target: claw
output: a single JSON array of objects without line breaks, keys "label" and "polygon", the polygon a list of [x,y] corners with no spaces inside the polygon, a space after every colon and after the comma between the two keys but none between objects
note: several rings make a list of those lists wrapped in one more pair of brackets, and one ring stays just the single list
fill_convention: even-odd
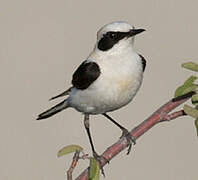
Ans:
[{"label": "claw", "polygon": [[132,136],[131,135],[127,129],[123,129],[122,132],[122,136],[120,138],[124,137],[128,140],[127,141],[129,148],[128,146],[127,156],[130,152],[132,147],[132,142],[134,146],[136,143],[136,141],[134,137]]},{"label": "claw", "polygon": [[109,159],[108,161],[104,156],[100,155],[102,156],[98,155],[94,150],[93,155],[95,159],[96,159],[99,164],[102,175],[105,177],[105,175],[104,170],[102,165],[101,158],[102,158],[106,161],[108,162],[106,163],[109,163]]}]

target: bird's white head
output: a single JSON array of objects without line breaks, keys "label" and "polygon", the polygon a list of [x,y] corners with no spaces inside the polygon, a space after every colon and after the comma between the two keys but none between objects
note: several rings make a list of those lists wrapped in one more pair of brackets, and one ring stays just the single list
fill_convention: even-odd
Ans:
[{"label": "bird's white head", "polygon": [[126,48],[131,47],[133,46],[134,38],[135,35],[145,31],[144,29],[135,29],[134,27],[127,23],[122,21],[118,21],[114,22],[107,24],[100,29],[97,33],[97,38],[96,49],[100,51],[107,52],[118,52],[123,49]]}]

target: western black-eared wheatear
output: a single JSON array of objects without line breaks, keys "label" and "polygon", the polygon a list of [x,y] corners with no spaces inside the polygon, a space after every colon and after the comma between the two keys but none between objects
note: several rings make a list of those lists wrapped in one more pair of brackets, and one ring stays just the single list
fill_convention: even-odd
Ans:
[{"label": "western black-eared wheatear", "polygon": [[86,60],[82,62],[73,75],[72,82],[72,87],[59,95],[50,99],[54,99],[66,95],[67,97],[65,100],[48,110],[38,116],[37,120],[45,119],[67,108],[71,107],[84,114],[84,123],[89,139],[93,153],[93,155],[98,161],[100,156],[96,153],[91,136],[89,126],[89,119],[90,115],[96,115],[101,114],[118,126],[122,131],[122,137],[125,136],[129,145],[128,154],[130,151],[132,142],[135,143],[135,139],[129,134],[128,130],[119,124],[108,115],[107,113],[118,109],[128,104],[136,94],[139,89],[142,82],[144,69],[145,71],[146,62],[143,56],[135,52],[133,45],[135,35],[136,35],[146,30],[142,29],[136,29],[128,23],[117,21],[104,26],[97,32],[97,41],[93,51],[89,55]]}]

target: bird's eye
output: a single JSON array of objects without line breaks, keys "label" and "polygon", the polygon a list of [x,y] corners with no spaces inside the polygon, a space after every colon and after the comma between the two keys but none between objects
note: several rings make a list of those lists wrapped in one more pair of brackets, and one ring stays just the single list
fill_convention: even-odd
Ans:
[{"label": "bird's eye", "polygon": [[111,39],[116,39],[117,37],[117,33],[115,32],[111,32],[110,31],[109,36]]}]

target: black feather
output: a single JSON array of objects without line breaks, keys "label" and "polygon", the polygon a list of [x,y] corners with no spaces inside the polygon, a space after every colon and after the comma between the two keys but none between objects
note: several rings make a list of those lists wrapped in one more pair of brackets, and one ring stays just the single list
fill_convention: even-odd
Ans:
[{"label": "black feather", "polygon": [[67,100],[65,100],[60,103],[51,108],[44,112],[38,115],[38,118],[36,120],[46,119],[46,118],[50,117],[59,112],[63,110],[68,107]]},{"label": "black feather", "polygon": [[70,90],[71,92],[72,87],[70,87],[70,88],[60,94],[57,95],[49,99],[50,101],[63,96],[69,95]]},{"label": "black feather", "polygon": [[78,68],[74,73],[73,76],[72,83],[75,88],[83,90],[87,88],[99,77],[100,73],[100,69],[98,65],[94,62],[90,62],[84,61]]},{"label": "black feather", "polygon": [[146,65],[146,61],[144,57],[140,54],[138,55],[141,57],[142,63],[143,73],[145,71]]},{"label": "black feather", "polygon": [[129,36],[130,31],[128,32],[118,32],[120,31],[116,32],[111,31],[109,32],[108,32],[105,34],[104,35],[100,40],[98,43],[98,49],[103,50],[101,51],[106,51],[110,49],[117,43],[122,39],[128,36]]}]

